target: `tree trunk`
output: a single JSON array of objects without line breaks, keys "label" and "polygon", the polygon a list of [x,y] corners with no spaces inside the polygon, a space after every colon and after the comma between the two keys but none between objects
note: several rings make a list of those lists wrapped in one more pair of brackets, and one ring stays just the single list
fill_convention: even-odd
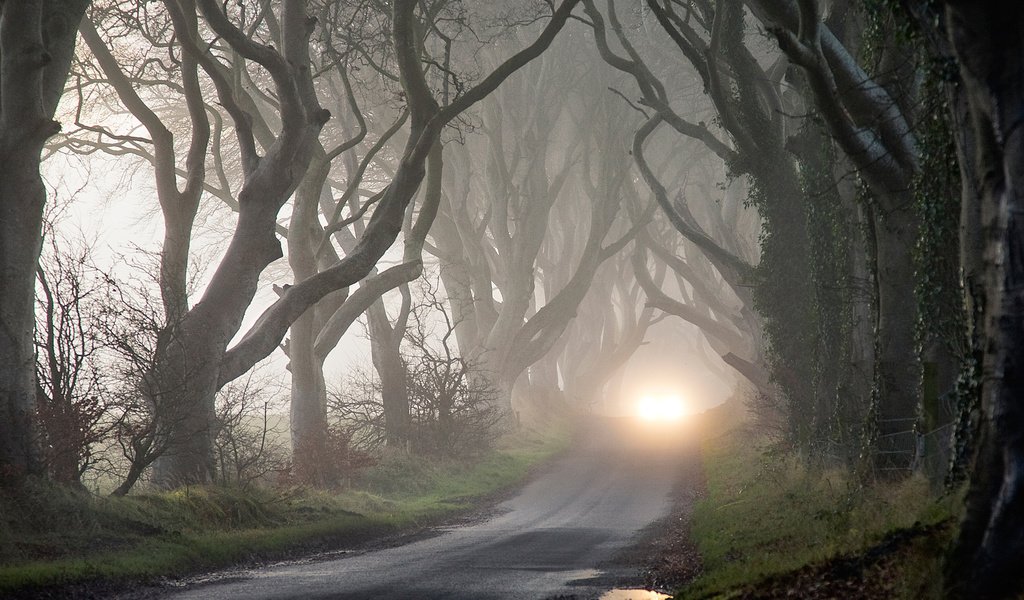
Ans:
[{"label": "tree trunk", "polygon": [[557,364],[556,359],[557,353],[553,352],[544,358],[538,361],[529,367],[527,372],[529,377],[530,386],[535,393],[546,398],[560,396],[562,391],[559,382]]},{"label": "tree trunk", "polygon": [[[874,257],[874,239],[865,205],[853,206],[851,212],[855,212],[857,229],[863,234],[856,235],[852,243],[853,256],[851,260],[853,267],[852,275],[855,291],[852,295],[852,319],[850,335],[851,364],[847,375],[850,387],[849,400],[844,410],[845,422],[864,424],[864,409],[869,406],[876,364],[875,358],[874,329],[878,317],[874,294],[855,290],[871,290],[872,273],[870,267]],[[860,451],[861,436],[857,434],[856,439],[847,438],[847,447],[851,456]]]},{"label": "tree trunk", "polygon": [[[949,34],[955,48],[968,97],[978,152],[975,167],[982,192],[980,222],[984,237],[984,331],[980,335],[984,352],[980,425],[981,435],[973,466],[965,514],[956,546],[948,564],[948,590],[952,596],[967,598],[1005,598],[1019,596],[1024,589],[1024,574],[1019,565],[1024,552],[1024,406],[1024,281],[1024,134],[1020,127],[1020,115],[1024,113],[1024,41],[1019,34],[1024,27],[1024,7],[1011,3],[950,2],[946,5]],[[965,231],[961,243],[968,253],[976,231]]]},{"label": "tree trunk", "polygon": [[888,203],[882,211],[886,216],[875,218],[877,309],[876,344],[876,375],[875,422],[877,439],[873,447],[875,468],[884,476],[908,475],[914,462],[916,449],[915,430],[920,394],[921,367],[916,348],[915,329],[917,314],[913,252],[918,233],[917,220],[913,213],[913,198],[903,197]]},{"label": "tree trunk", "polygon": [[[469,268],[460,257],[449,260],[443,257],[439,261],[439,275],[448,297],[448,302],[451,308],[453,321],[455,325],[455,336],[461,355],[468,357],[477,341],[479,334],[479,330],[476,325],[476,317]],[[462,252],[462,247],[456,243],[453,248],[453,252]],[[442,237],[444,233],[438,233],[436,237]],[[442,243],[439,239],[438,246]]]},{"label": "tree trunk", "polygon": [[[238,330],[246,310],[255,294],[260,273],[283,253],[276,235],[276,211],[258,210],[261,204],[283,202],[274,190],[266,191],[251,183],[240,192],[240,204],[254,206],[257,210],[240,212],[232,242],[200,301],[178,322],[163,333],[147,384],[149,397],[163,421],[169,441],[166,453],[154,463],[154,482],[163,487],[208,482],[213,473],[211,428],[216,393],[220,385],[221,363],[230,340]],[[277,164],[281,169],[294,167]]]},{"label": "tree trunk", "polygon": [[389,447],[404,448],[409,438],[410,410],[406,370],[400,352],[400,344],[405,331],[403,322],[399,327],[392,328],[388,321],[388,317],[382,300],[378,300],[367,312],[367,316],[371,343],[371,358],[381,380],[381,395],[385,424],[385,442]]},{"label": "tree trunk", "polygon": [[41,464],[35,437],[35,400],[37,391],[33,334],[35,318],[34,296],[36,272],[41,245],[42,219],[46,193],[39,171],[41,151],[47,139],[59,131],[59,125],[52,118],[65,83],[74,49],[78,26],[88,2],[81,0],[70,2],[49,2],[42,0],[23,0],[0,4],[0,179],[0,485],[40,471]]},{"label": "tree trunk", "polygon": [[[314,348],[320,328],[319,309],[322,302],[308,309],[291,325],[287,348],[291,376],[290,425],[294,472],[309,483],[326,484],[318,474],[323,471],[320,466],[327,458],[327,432],[326,385],[323,370],[323,359]],[[288,260],[296,284],[313,276],[319,271],[316,254],[316,249],[324,233],[318,219],[321,196],[330,166],[322,147],[318,145],[308,168],[295,194],[294,205],[288,231]]]},{"label": "tree trunk", "polygon": [[39,471],[40,465],[34,432],[36,387],[35,372],[35,349],[33,341],[35,273],[41,246],[41,230],[45,191],[39,173],[39,149],[43,140],[36,141],[37,148],[25,147],[24,132],[9,132],[6,128],[0,136],[0,164],[4,165],[0,177],[0,321],[3,325],[0,329],[0,482]]},{"label": "tree trunk", "polygon": [[224,346],[210,341],[202,327],[198,327],[196,319],[186,320],[186,326],[164,331],[160,337],[153,368],[146,378],[144,392],[154,411],[154,418],[166,436],[165,451],[153,462],[153,481],[158,487],[169,488],[212,481],[215,470],[213,447],[213,430],[217,384],[217,368]]},{"label": "tree trunk", "polygon": [[290,413],[290,428],[295,472],[317,479],[315,473],[319,471],[318,464],[326,459],[327,414],[326,409],[326,385],[323,370],[323,364],[314,351],[314,345],[317,331],[315,327],[316,307],[310,309],[291,326],[288,343],[289,368],[291,376]]}]

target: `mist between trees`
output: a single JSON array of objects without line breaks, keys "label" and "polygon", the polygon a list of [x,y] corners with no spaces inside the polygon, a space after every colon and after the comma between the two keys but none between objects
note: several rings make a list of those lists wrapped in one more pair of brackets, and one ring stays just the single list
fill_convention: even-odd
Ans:
[{"label": "mist between trees", "polygon": [[[949,594],[999,596],[1021,588],[1018,560],[1024,550],[1019,349],[1022,337],[1020,230],[1021,7],[912,1],[704,0],[474,2],[450,0],[376,2],[167,0],[158,2],[24,0],[0,5],[0,261],[0,474],[6,488],[39,474],[73,487],[88,483],[122,495],[141,482],[163,488],[212,482],[338,486],[386,448],[417,454],[473,455],[503,431],[580,415],[627,395],[629,360],[654,337],[678,364],[696,365],[746,398],[758,424],[809,464],[847,467],[865,478],[899,479],[924,472],[937,492],[968,486],[964,517],[948,570]],[[114,248],[115,262],[96,259],[103,238],[74,236],[69,217],[110,181],[99,165],[148,184],[130,186],[133,202],[151,209],[163,238],[151,247]],[[365,331],[371,363],[343,374],[329,369],[331,351]],[[78,192],[58,191],[59,170],[77,169]],[[288,372],[257,366],[270,357]],[[197,239],[212,259],[197,260]]]}]

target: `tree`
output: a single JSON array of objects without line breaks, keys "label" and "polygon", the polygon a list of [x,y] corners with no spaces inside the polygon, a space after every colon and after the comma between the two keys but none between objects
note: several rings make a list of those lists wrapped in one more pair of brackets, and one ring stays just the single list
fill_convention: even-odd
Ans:
[{"label": "tree", "polygon": [[45,245],[37,274],[38,286],[37,302],[38,318],[35,330],[37,352],[36,372],[38,387],[36,413],[38,419],[37,434],[39,439],[44,473],[53,481],[75,487],[82,487],[81,475],[96,462],[95,448],[107,440],[117,425],[112,415],[110,398],[116,386],[113,375],[103,353],[106,348],[105,332],[108,319],[107,305],[116,285],[109,276],[97,270],[92,263],[92,248],[86,243],[57,235],[52,211],[45,226]]},{"label": "tree", "polygon": [[84,0],[68,1],[27,0],[0,4],[0,162],[3,166],[0,172],[0,486],[40,471],[40,464],[35,435],[35,351],[33,335],[36,273],[41,244],[42,224],[46,193],[39,171],[40,157],[44,144],[61,126],[52,120],[67,77],[74,50],[78,26],[88,2]]},{"label": "tree", "polygon": [[[79,105],[75,111],[80,130],[60,145],[75,152],[137,155],[152,164],[165,229],[160,268],[160,289],[167,321],[165,336],[174,336],[178,322],[191,306],[183,282],[189,267],[191,241],[204,194],[213,195],[237,213],[241,210],[231,183],[243,176],[237,149],[225,140],[225,113],[204,98],[217,92],[200,76],[198,62],[188,53],[179,61],[170,16],[160,4],[137,10],[116,3],[96,9],[81,31],[92,56],[82,56],[82,69],[77,73]],[[339,58],[329,37],[325,37],[328,51],[313,71],[320,73],[318,89],[328,88],[341,116],[341,139],[328,149],[318,139],[312,151],[310,165],[296,189],[294,205],[287,227],[278,224],[277,232],[287,237],[289,263],[298,282],[339,261],[317,220],[318,210],[336,211],[323,197],[332,193],[329,178],[332,159],[353,150],[367,135],[368,127],[355,96],[344,57]],[[282,346],[289,355],[292,378],[293,445],[297,450],[297,460],[302,463],[306,449],[317,456],[323,455],[304,439],[323,441],[325,429],[322,361],[344,331],[334,331],[333,343],[313,336],[346,299],[346,290],[340,290],[300,317],[292,327],[292,338]],[[220,75],[244,79],[248,85],[237,85],[232,88],[238,106],[245,109],[254,140],[265,149],[274,145],[276,137],[275,100],[259,92],[260,69],[240,68]],[[94,87],[112,89],[124,107],[149,135],[117,133],[105,126],[81,122],[81,116],[97,112],[82,105],[97,96]],[[255,32],[263,25],[271,42],[280,47],[282,32],[271,12],[249,27]],[[357,200],[364,169],[353,169],[342,200]],[[405,121],[404,115],[377,140],[367,158],[374,156]],[[348,224],[362,217],[373,201],[351,207],[356,218],[345,219]],[[181,145],[175,139],[190,139],[180,159],[176,154]],[[354,119],[359,127],[347,138],[347,122]],[[327,226],[336,234],[347,233],[334,221]],[[190,27],[197,30],[199,24],[193,11]],[[355,236],[347,235],[349,251],[355,243]],[[329,12],[331,24],[343,17]],[[107,114],[91,115],[102,123]],[[337,138],[338,134],[329,130],[324,137]],[[355,15],[374,8],[356,8]]]},{"label": "tree", "polygon": [[1019,558],[1024,552],[1024,492],[1020,484],[1024,467],[1024,408],[1022,404],[1024,321],[1024,264],[1021,260],[1024,230],[1020,221],[1024,205],[1024,172],[1021,167],[1024,148],[1018,121],[1024,102],[1021,74],[1024,64],[1024,46],[1018,32],[1024,24],[1024,9],[1018,5],[978,4],[948,1],[945,16],[948,35],[957,57],[971,118],[971,131],[959,134],[976,144],[966,156],[974,156],[973,174],[978,184],[979,196],[965,198],[980,217],[983,245],[980,249],[972,243],[979,234],[965,222],[961,242],[965,264],[983,264],[983,328],[979,337],[984,351],[980,411],[980,434],[972,468],[964,518],[954,552],[950,559],[947,588],[959,598],[1001,598],[1019,595],[1024,587],[1024,576],[1019,567]]},{"label": "tree", "polygon": [[218,466],[216,482],[246,488],[255,483],[283,474],[288,466],[286,446],[278,436],[282,432],[275,425],[271,407],[280,403],[272,397],[273,391],[268,380],[251,371],[245,378],[241,378],[224,387],[218,395],[215,432],[215,453]]},{"label": "tree", "polygon": [[[454,335],[456,324],[451,318],[445,299],[438,295],[437,284],[424,277],[418,291],[419,299],[409,311],[410,326],[405,329],[402,365],[407,372],[404,379],[408,382],[406,416],[408,422],[406,435],[414,452],[454,457],[472,456],[489,447],[502,429],[504,413],[496,400],[498,392],[487,379],[476,376],[475,372],[479,367],[457,353]],[[385,420],[389,419],[387,402],[383,406]]]},{"label": "tree", "polygon": [[402,302],[393,325],[389,319],[386,308],[382,300],[378,300],[367,312],[368,329],[370,334],[372,360],[381,382],[381,396],[384,420],[385,440],[387,445],[401,448],[409,441],[410,431],[410,416],[409,377],[402,359],[401,348],[402,339],[406,339],[412,299],[408,284],[404,284],[400,287]]},{"label": "tree", "polygon": [[[632,198],[629,161],[622,140],[628,126],[617,103],[594,91],[602,83],[593,68],[567,82],[563,65],[578,63],[580,53],[574,48],[563,48],[531,67],[532,80],[526,78],[503,90],[485,105],[479,135],[467,137],[465,152],[452,153],[450,178],[446,179],[445,199],[432,236],[432,251],[441,259],[441,276],[452,303],[460,352],[490,376],[492,386],[501,391],[498,402],[503,410],[530,410],[542,414],[551,406],[533,405],[542,393],[513,394],[516,387],[543,380],[549,387],[543,394],[557,393],[557,376],[551,377],[557,353],[550,354],[571,322],[601,264],[623,249],[639,231],[620,218],[623,205]],[[588,224],[577,228],[551,227],[555,218]],[[581,124],[592,122],[596,113],[602,126],[589,129]],[[579,101],[563,103],[558,99],[567,92]],[[474,177],[475,173],[489,173],[485,180]],[[530,368],[529,377],[520,378]]]},{"label": "tree", "polygon": [[906,473],[915,456],[912,430],[920,400],[921,365],[915,342],[914,324],[917,318],[914,284],[913,249],[921,226],[913,198],[913,178],[919,167],[918,143],[905,107],[913,103],[906,90],[888,88],[868,75],[823,21],[816,2],[792,2],[748,2],[753,12],[769,26],[787,57],[801,68],[806,78],[809,100],[813,102],[834,139],[857,168],[872,193],[868,206],[875,241],[874,250],[878,309],[875,419],[877,444],[876,467],[886,474]]},{"label": "tree", "polygon": [[[813,425],[813,396],[809,383],[813,378],[813,357],[806,351],[813,341],[813,292],[809,277],[805,205],[797,162],[787,146],[790,124],[785,117],[777,68],[764,68],[744,42],[743,8],[732,1],[718,4],[702,1],[683,3],[647,2],[662,29],[693,72],[673,70],[673,75],[690,79],[695,72],[712,104],[727,142],[705,121],[694,122],[682,116],[673,105],[672,89],[656,74],[619,19],[611,1],[602,13],[595,2],[589,1],[584,4],[593,24],[595,45],[604,62],[634,79],[647,119],[634,135],[633,157],[663,212],[676,230],[705,254],[742,303],[750,318],[756,310],[763,321],[750,329],[764,328],[774,378],[790,411],[790,438],[801,447],[810,447]],[[662,125],[697,141],[721,159],[730,177],[750,177],[749,200],[762,217],[761,259],[756,268],[687,219],[685,201],[677,207],[664,183],[645,157],[645,146]],[[646,44],[642,49],[663,54],[665,46]],[[687,19],[676,12],[677,5],[693,18]],[[680,62],[677,56],[660,60],[672,64]],[[617,40],[622,52],[611,46]]]},{"label": "tree", "polygon": [[500,64],[494,71],[449,104],[440,107],[426,81],[420,57],[415,14],[418,3],[411,0],[396,1],[393,13],[393,47],[410,111],[410,133],[397,170],[375,206],[373,216],[352,252],[333,266],[288,288],[233,348],[228,348],[252,299],[262,270],[283,253],[276,237],[276,215],[300,183],[328,114],[320,107],[312,85],[308,43],[311,27],[302,2],[285,0],[281,8],[282,47],[280,51],[252,40],[212,1],[200,0],[199,7],[207,23],[240,57],[259,64],[272,78],[279,103],[280,133],[262,156],[258,154],[248,114],[238,103],[221,64],[209,55],[188,25],[189,6],[168,4],[178,37],[216,85],[219,99],[233,119],[245,177],[239,192],[239,217],[232,241],[198,303],[185,314],[161,349],[152,378],[174,393],[167,400],[190,417],[185,426],[177,428],[171,449],[162,457],[157,479],[166,485],[209,480],[212,471],[211,424],[215,391],[276,349],[292,323],[318,301],[365,278],[399,234],[406,209],[424,179],[426,161],[445,125],[496,88],[513,72],[543,52],[567,20],[576,2],[569,0],[558,7],[536,41]]},{"label": "tree", "polygon": [[632,267],[629,252],[622,252],[608,261],[599,271],[579,309],[579,315],[562,336],[564,348],[557,355],[557,367],[564,380],[567,400],[576,403],[581,408],[598,403],[604,398],[606,389],[633,354],[645,341],[646,331],[662,319],[654,315],[654,309],[643,305],[641,288],[630,275]]}]

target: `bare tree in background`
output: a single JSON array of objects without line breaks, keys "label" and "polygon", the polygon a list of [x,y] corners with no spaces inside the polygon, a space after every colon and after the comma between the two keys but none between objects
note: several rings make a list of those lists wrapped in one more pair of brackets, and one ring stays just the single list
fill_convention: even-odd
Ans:
[{"label": "bare tree in background", "polygon": [[111,435],[116,423],[111,413],[110,398],[116,386],[111,368],[104,355],[107,308],[115,282],[92,264],[92,249],[86,241],[58,236],[52,212],[45,226],[44,246],[38,272],[36,343],[38,355],[36,363],[38,386],[36,411],[43,470],[53,481],[81,488],[83,475],[96,461],[95,451]]},{"label": "bare tree in background", "polygon": [[[592,69],[569,82],[563,77],[562,64],[575,60],[576,48],[567,45],[529,68],[534,80],[520,80],[491,99],[484,108],[479,135],[468,136],[466,148],[452,149],[445,201],[434,228],[432,251],[441,259],[441,276],[450,299],[461,353],[480,367],[499,391],[500,408],[511,411],[514,396],[519,411],[531,411],[533,419],[548,412],[542,396],[557,392],[557,377],[551,377],[557,351],[546,365],[536,364],[556,348],[600,266],[626,246],[637,232],[619,217],[624,202],[621,187],[628,184],[629,162],[608,148],[621,139],[615,132],[625,123],[600,93],[592,93],[601,81]],[[583,227],[553,227],[556,215],[587,225]],[[562,104],[554,98],[569,93],[580,100]],[[592,122],[597,113],[601,127],[587,128],[580,124]],[[543,380],[551,389],[525,389]],[[490,174],[483,181],[473,175],[481,172]],[[539,89],[552,98],[539,98]],[[537,266],[546,272],[538,279]]]},{"label": "bare tree in background", "polygon": [[288,469],[288,449],[280,416],[283,403],[279,398],[275,400],[273,386],[267,379],[256,372],[257,368],[221,389],[218,393],[214,442],[217,471],[216,483],[246,488],[258,482],[271,483]]},{"label": "bare tree in background", "polygon": [[557,369],[564,379],[567,401],[574,403],[579,410],[599,403],[604,397],[605,388],[620,372],[629,359],[642,344],[649,329],[663,318],[655,315],[654,309],[643,306],[640,287],[631,274],[630,254],[623,251],[608,261],[597,274],[586,297],[580,306],[578,316],[563,335],[563,347],[557,355]]},{"label": "bare tree in background", "polygon": [[409,429],[408,436],[411,446],[418,452],[456,457],[474,455],[489,447],[501,431],[505,415],[497,401],[499,390],[493,386],[488,378],[476,376],[474,370],[481,368],[459,354],[454,334],[457,324],[452,318],[445,299],[439,295],[436,285],[425,278],[418,292],[422,299],[411,312],[411,323],[405,334],[404,362],[408,371]]},{"label": "bare tree in background", "polygon": [[[491,385],[490,379],[479,375],[479,367],[460,354],[454,335],[459,323],[453,318],[448,301],[427,275],[414,290],[404,291],[399,321],[408,321],[407,326],[393,329],[392,335],[401,334],[397,368],[381,369],[375,364],[377,376],[361,371],[352,374],[341,391],[331,395],[331,414],[336,425],[349,433],[357,447],[379,452],[384,445],[398,450],[435,456],[464,457],[472,456],[489,447],[507,422],[497,400],[499,391]],[[385,375],[397,379],[389,384],[401,388],[403,405],[395,406]],[[394,438],[396,420],[400,422],[401,443]]]}]

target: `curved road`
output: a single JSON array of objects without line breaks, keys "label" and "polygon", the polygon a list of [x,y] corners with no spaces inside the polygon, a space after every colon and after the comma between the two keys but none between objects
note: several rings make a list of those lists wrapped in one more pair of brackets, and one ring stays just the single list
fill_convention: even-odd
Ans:
[{"label": "curved road", "polygon": [[688,458],[695,456],[694,445],[678,441],[687,437],[684,432],[605,422],[591,424],[576,447],[528,484],[515,497],[497,506],[496,516],[479,523],[443,529],[435,536],[399,546],[311,563],[276,565],[215,582],[197,585],[167,596],[176,599],[372,599],[492,599],[597,598],[611,586],[607,582],[630,571],[614,561],[640,530],[669,512],[671,490]]}]

